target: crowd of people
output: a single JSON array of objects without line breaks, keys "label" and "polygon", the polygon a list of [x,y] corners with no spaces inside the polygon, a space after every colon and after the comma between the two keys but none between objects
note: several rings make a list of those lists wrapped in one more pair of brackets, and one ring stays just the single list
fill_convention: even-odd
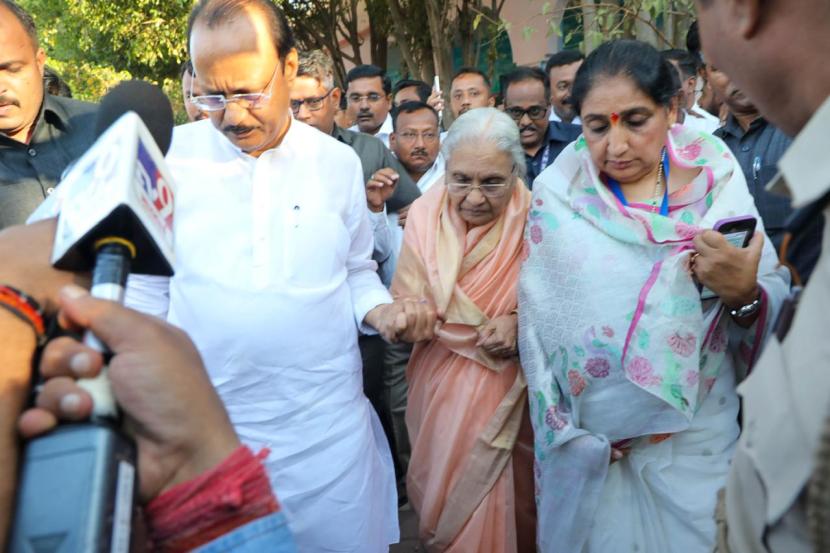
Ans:
[{"label": "crowd of people", "polygon": [[[137,467],[151,550],[381,553],[400,540],[398,509],[407,502],[417,515],[419,538],[427,551],[460,553],[643,552],[796,553],[830,548],[830,354],[823,326],[830,308],[830,271],[824,218],[830,208],[827,126],[830,122],[830,72],[821,54],[830,43],[830,6],[822,0],[701,0],[684,49],[661,50],[637,40],[608,40],[586,56],[570,50],[553,53],[542,67],[520,67],[500,77],[497,96],[489,75],[472,66],[458,69],[445,92],[413,78],[393,82],[380,67],[357,65],[337,84],[331,58],[321,51],[298,51],[282,10],[271,0],[199,0],[186,27],[189,56],[180,73],[189,123],[176,127],[166,160],[175,184],[175,276],[131,275],[124,307],[88,296],[89,276],[54,270],[49,263],[55,220],[25,222],[37,206],[59,186],[62,173],[94,142],[95,105],[73,100],[56,75],[48,75],[33,20],[14,0],[0,0],[0,549],[8,538],[21,441],[89,416],[93,400],[76,382],[100,373],[103,356],[67,335],[47,341],[45,319],[69,330],[90,329],[112,349],[108,374],[139,451]],[[35,358],[43,382],[32,405],[27,405]],[[752,221],[738,243],[717,229]]]}]

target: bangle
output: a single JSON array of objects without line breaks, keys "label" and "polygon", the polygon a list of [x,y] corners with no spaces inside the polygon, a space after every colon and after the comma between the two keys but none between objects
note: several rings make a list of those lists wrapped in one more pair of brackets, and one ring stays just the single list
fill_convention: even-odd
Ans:
[{"label": "bangle", "polygon": [[755,300],[748,304],[742,306],[735,309],[730,309],[729,312],[732,317],[739,318],[744,318],[754,314],[758,311],[761,305],[762,301],[762,297],[759,293],[759,296]]},{"label": "bangle", "polygon": [[43,311],[38,302],[32,297],[17,289],[7,285],[0,285],[0,306],[8,311],[31,326],[35,333],[38,345],[42,345],[45,338],[45,326],[43,316]]}]

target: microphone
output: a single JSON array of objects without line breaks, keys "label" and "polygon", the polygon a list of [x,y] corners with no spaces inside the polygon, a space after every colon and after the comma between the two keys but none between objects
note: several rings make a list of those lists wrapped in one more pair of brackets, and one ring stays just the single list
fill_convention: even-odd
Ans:
[{"label": "microphone", "polygon": [[[164,158],[172,138],[173,116],[169,100],[157,86],[141,81],[126,81],[113,88],[101,102],[96,128],[99,138],[77,162],[58,187],[61,193],[55,205],[60,210],[52,256],[54,267],[74,271],[93,271],[91,295],[122,303],[129,272],[169,276],[173,274],[173,211],[175,194]],[[25,447],[10,552],[97,551],[128,552],[136,490],[136,452],[134,443],[120,432],[118,411],[105,369],[98,377],[77,382],[93,396],[94,409],[90,422],[61,425],[49,434],[30,441]],[[89,331],[83,342],[107,355],[106,346]]]}]

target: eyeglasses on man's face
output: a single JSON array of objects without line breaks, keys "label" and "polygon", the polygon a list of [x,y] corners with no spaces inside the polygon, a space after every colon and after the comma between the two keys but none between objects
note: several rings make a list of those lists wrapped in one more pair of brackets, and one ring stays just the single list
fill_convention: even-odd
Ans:
[{"label": "eyeglasses on man's face", "polygon": [[385,96],[381,95],[377,93],[371,93],[362,95],[356,93],[352,93],[347,96],[348,103],[353,104],[357,104],[361,103],[365,100],[370,104],[375,104],[381,101]]},{"label": "eyeglasses on man's face", "polygon": [[332,88],[327,93],[322,96],[302,99],[291,100],[290,105],[292,112],[297,115],[304,104],[308,110],[313,112],[322,109],[325,99],[333,92],[334,88]]},{"label": "eyeglasses on man's face", "polygon": [[543,120],[547,115],[547,107],[536,105],[537,106],[532,106],[526,109],[516,106],[508,107],[503,110],[515,121],[520,121],[526,113],[531,120]]},{"label": "eyeglasses on man's face", "polygon": [[227,97],[220,94],[216,94],[193,96],[193,83],[195,76],[191,81],[189,95],[189,100],[198,108],[203,111],[209,112],[224,111],[229,103],[237,103],[241,108],[251,110],[259,108],[271,98],[274,80],[280,65],[278,62],[270,79],[261,92],[257,93],[251,93],[237,94]]},{"label": "eyeglasses on man's face", "polygon": [[430,131],[427,131],[420,133],[412,131],[406,131],[395,134],[401,142],[408,143],[413,143],[417,141],[419,136],[425,144],[435,143],[439,137],[438,133]]}]

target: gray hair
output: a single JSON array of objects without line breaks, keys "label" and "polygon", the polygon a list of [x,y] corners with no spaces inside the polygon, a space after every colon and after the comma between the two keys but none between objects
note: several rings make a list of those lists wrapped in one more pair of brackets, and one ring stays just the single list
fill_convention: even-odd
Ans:
[{"label": "gray hair", "polygon": [[320,50],[313,50],[300,53],[297,77],[308,77],[316,79],[327,91],[334,87],[334,68],[330,57],[326,55]]},{"label": "gray hair", "polygon": [[512,118],[496,108],[487,107],[472,109],[460,116],[451,126],[442,144],[442,153],[445,159],[449,160],[454,150],[462,143],[490,141],[500,150],[509,153],[513,159],[517,175],[523,179],[526,174],[526,167],[525,154],[521,144],[518,127]]}]

